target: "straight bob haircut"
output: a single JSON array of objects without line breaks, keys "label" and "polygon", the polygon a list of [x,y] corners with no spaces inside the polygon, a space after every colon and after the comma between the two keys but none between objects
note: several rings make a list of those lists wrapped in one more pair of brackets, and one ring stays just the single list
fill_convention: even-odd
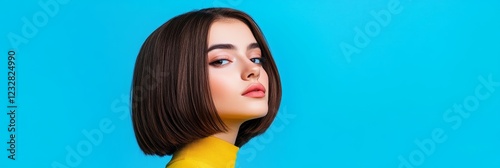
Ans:
[{"label": "straight bob haircut", "polygon": [[269,128],[277,113],[281,100],[281,83],[277,68],[262,32],[258,26],[250,16],[243,12],[227,8],[207,8],[176,16],[159,27],[146,39],[139,52],[135,65],[131,90],[132,121],[136,139],[140,148],[145,154],[163,156],[172,154],[187,144],[199,139],[221,132],[227,131],[227,127],[219,116],[212,99],[209,85],[207,51],[209,29],[215,21],[225,19],[236,19],[243,22],[249,27],[261,49],[263,61],[262,65],[269,77],[268,112],[266,116],[246,121],[240,126],[235,145],[240,147],[256,136],[263,133]]}]

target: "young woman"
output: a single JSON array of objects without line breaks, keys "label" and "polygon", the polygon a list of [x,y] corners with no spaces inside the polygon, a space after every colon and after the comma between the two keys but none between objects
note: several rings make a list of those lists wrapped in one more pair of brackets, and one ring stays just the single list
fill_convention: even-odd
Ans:
[{"label": "young woman", "polygon": [[281,85],[278,71],[266,41],[258,26],[249,15],[237,10],[225,8],[208,8],[182,14],[171,19],[154,31],[145,41],[138,55],[135,65],[132,88],[132,115],[134,131],[140,148],[145,154],[162,156],[174,154],[171,160],[167,165],[168,168],[203,167],[234,167],[238,149],[252,138],[264,132],[268,129],[276,115],[281,101]]}]

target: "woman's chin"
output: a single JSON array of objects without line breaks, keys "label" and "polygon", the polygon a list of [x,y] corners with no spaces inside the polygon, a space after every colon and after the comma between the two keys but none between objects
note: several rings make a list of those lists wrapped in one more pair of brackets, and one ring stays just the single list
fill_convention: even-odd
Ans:
[{"label": "woman's chin", "polygon": [[263,117],[267,115],[268,111],[268,109],[266,108],[261,108],[259,109],[245,109],[245,111],[241,111],[241,109],[238,111],[230,113],[222,113],[218,114],[220,115],[222,119],[230,119],[244,121],[250,120]]}]

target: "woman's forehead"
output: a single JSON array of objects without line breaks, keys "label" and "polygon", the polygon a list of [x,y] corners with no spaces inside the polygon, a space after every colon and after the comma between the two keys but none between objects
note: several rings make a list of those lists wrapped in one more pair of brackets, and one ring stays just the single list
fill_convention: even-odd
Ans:
[{"label": "woman's forehead", "polygon": [[245,48],[250,44],[256,42],[255,38],[252,33],[250,29],[246,24],[239,20],[235,19],[221,19],[214,22],[211,26],[209,30],[208,37],[208,45],[219,44],[233,44],[236,48],[245,47]]}]

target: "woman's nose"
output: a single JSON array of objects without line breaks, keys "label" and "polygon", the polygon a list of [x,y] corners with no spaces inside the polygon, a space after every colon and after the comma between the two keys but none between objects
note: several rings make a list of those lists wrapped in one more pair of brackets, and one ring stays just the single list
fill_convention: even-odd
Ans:
[{"label": "woman's nose", "polygon": [[242,66],[245,66],[242,73],[242,79],[245,80],[255,80],[259,79],[260,75],[260,65],[255,63],[248,59],[246,60],[248,61],[242,61],[244,65]]}]

